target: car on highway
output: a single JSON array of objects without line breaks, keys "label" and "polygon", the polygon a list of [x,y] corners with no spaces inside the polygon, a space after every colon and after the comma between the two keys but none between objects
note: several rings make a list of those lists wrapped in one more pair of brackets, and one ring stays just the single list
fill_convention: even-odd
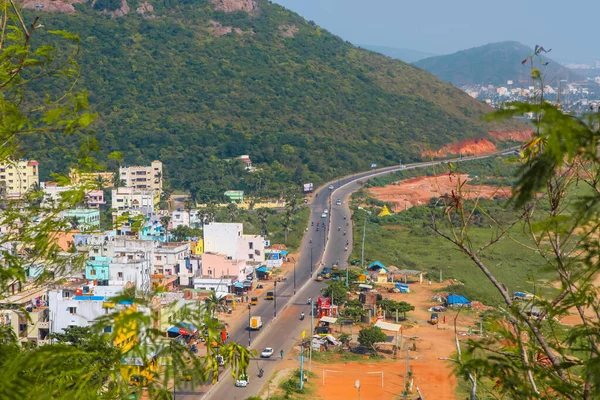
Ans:
[{"label": "car on highway", "polygon": [[334,186],[333,185],[329,185],[328,189],[330,190],[334,190]]},{"label": "car on highway", "polygon": [[[327,217],[327,213],[322,213],[321,216],[321,218],[326,218]],[[318,226],[317,229],[318,231]]]},{"label": "car on highway", "polygon": [[342,203],[341,199],[337,199],[336,201],[336,205],[342,205]]},{"label": "car on highway", "polygon": [[238,387],[246,387],[249,383],[249,376],[247,375],[241,375],[236,379],[235,386]]},{"label": "car on highway", "polygon": [[274,353],[274,349],[269,347],[267,347],[260,353],[261,358],[270,358]]}]

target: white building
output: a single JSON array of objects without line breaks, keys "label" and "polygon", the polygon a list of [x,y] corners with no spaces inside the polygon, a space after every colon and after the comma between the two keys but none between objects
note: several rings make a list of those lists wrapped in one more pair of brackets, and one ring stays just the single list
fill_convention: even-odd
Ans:
[{"label": "white building", "polygon": [[124,181],[125,186],[141,191],[157,191],[159,194],[162,190],[162,185],[163,181],[162,174],[162,164],[159,160],[152,161],[151,166],[140,166],[120,167],[119,172],[120,181]]},{"label": "white building", "polygon": [[143,191],[130,187],[120,187],[112,190],[112,200],[113,218],[120,216],[127,212],[128,212],[132,215],[140,215],[148,216],[153,213],[157,192],[150,190]]},{"label": "white building", "polygon": [[171,229],[175,229],[180,226],[184,226],[189,227],[190,225],[190,213],[184,210],[178,210],[171,213]]},{"label": "white building", "polygon": [[264,237],[257,235],[243,235],[243,224],[239,223],[211,223],[204,226],[204,251],[207,252],[223,254],[235,260],[244,260],[249,263],[263,263],[265,259],[264,252]]}]

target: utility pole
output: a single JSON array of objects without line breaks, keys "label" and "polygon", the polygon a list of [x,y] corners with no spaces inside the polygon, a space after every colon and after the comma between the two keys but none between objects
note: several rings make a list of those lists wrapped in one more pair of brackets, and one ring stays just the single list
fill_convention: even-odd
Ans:
[{"label": "utility pole", "polygon": [[313,276],[313,249],[311,246],[310,251],[310,264],[311,280]]},{"label": "utility pole", "polygon": [[273,318],[275,319],[277,314],[276,303],[276,287],[277,281],[275,281],[274,284],[274,292],[273,290],[274,298],[274,307],[273,312],[274,314]]},{"label": "utility pole", "polygon": [[440,277],[439,280],[441,284],[442,282],[442,270],[440,267]]},{"label": "utility pole", "polygon": [[293,290],[294,296],[296,293],[296,261],[294,257],[293,277]]}]

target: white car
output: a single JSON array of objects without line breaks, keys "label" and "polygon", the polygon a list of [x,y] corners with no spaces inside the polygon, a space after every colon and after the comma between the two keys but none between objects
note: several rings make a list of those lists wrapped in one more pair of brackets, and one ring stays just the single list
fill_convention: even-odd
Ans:
[{"label": "white car", "polygon": [[341,205],[342,203],[341,199],[337,199],[336,201],[336,205]]},{"label": "white car", "polygon": [[321,218],[326,218],[327,217],[327,213],[322,213]]},{"label": "white car", "polygon": [[261,353],[261,358],[270,358],[274,353],[274,349],[272,348],[266,347]]},{"label": "white car", "polygon": [[329,185],[328,189],[331,190],[335,189],[334,188],[334,186],[333,185]]},{"label": "white car", "polygon": [[249,383],[249,376],[246,376],[242,375],[240,376],[239,376],[235,383],[235,386],[238,387],[246,387]]},{"label": "white car", "polygon": [[328,214],[328,209],[325,209],[324,212],[326,214]]}]

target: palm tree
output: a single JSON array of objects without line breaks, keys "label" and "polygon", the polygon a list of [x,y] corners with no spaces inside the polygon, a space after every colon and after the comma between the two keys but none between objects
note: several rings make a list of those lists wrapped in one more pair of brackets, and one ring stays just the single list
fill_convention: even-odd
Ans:
[{"label": "palm tree", "polygon": [[281,224],[283,228],[284,232],[284,244],[287,244],[287,240],[289,229],[290,231],[291,223],[291,214],[289,210],[288,210],[285,214],[282,220]]},{"label": "palm tree", "polygon": [[251,357],[257,354],[255,350],[250,350],[238,343],[234,342],[231,342],[222,347],[221,353],[225,361],[231,368],[232,378],[237,379],[241,376],[247,376],[247,371]]},{"label": "palm tree", "polygon": [[164,231],[168,231],[168,228],[171,218],[169,215],[165,215],[160,217],[160,221]]},{"label": "palm tree", "polygon": [[269,235],[268,228],[268,223],[269,209],[264,207],[257,210],[257,215],[259,219],[260,229],[261,229],[261,233],[265,238]]},{"label": "palm tree", "polygon": [[183,204],[184,208],[188,213],[193,209],[196,207],[196,202],[190,198],[186,198]]},{"label": "palm tree", "polygon": [[214,291],[204,300],[205,304],[206,310],[209,316],[213,317],[216,313],[222,311],[224,308],[223,302],[224,298],[223,296],[218,296]]},{"label": "palm tree", "polygon": [[227,205],[227,213],[231,221],[231,222],[235,222],[236,217],[237,219],[238,211],[237,206],[235,203],[231,203]]}]

